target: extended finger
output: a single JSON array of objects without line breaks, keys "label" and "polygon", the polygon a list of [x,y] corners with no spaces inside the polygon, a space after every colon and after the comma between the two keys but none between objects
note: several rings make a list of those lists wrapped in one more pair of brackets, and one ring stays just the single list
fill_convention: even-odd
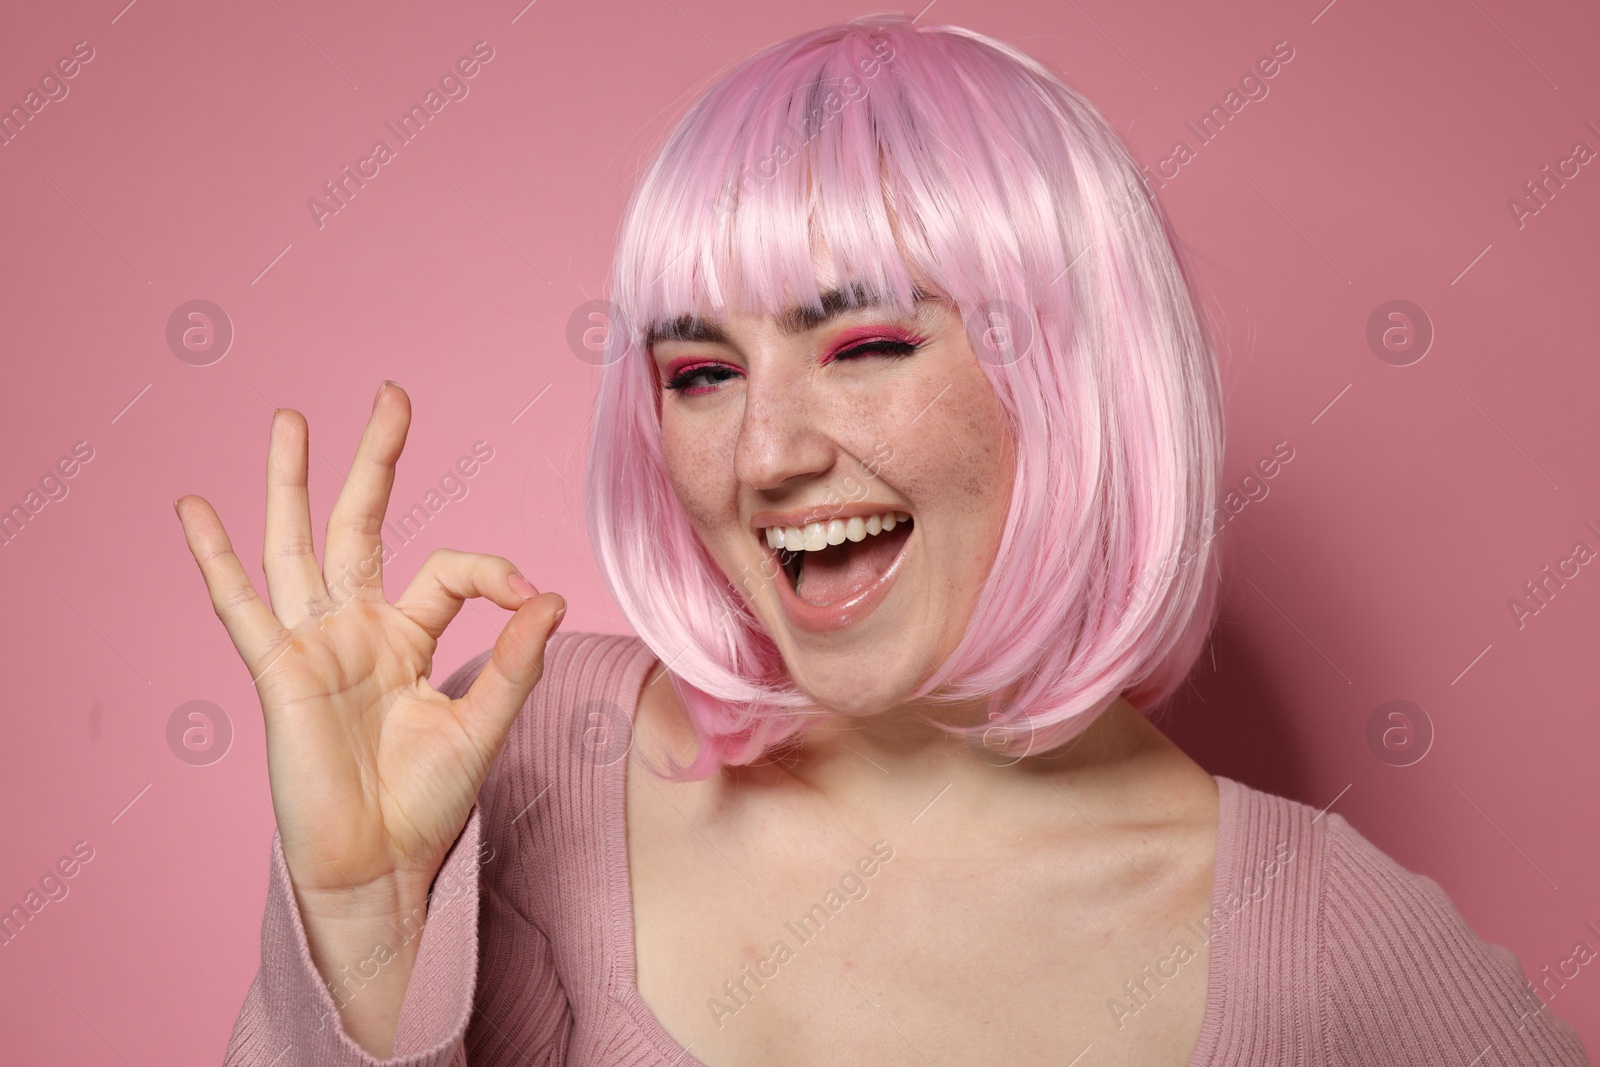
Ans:
[{"label": "extended finger", "polygon": [[[517,573],[515,566],[504,557],[439,548],[430,554],[395,604],[396,608],[419,625],[436,641],[470,597],[483,597],[508,610],[517,610],[528,598],[511,586],[510,578]],[[536,588],[530,596],[539,595]]]},{"label": "extended finger", "polygon": [[334,598],[341,602],[360,590],[382,591],[381,566],[382,547],[380,533],[395,476],[395,465],[403,449],[410,420],[409,398],[396,384],[386,381],[379,389],[350,471],[329,519],[325,541],[324,571],[328,588],[338,590]]},{"label": "extended finger", "polygon": [[292,629],[311,615],[311,604],[327,599],[327,591],[314,553],[307,483],[308,427],[302,414],[288,408],[275,411],[271,424],[267,471],[266,523],[263,564],[272,609],[284,628]]},{"label": "extended finger", "polygon": [[250,670],[253,682],[270,663],[270,658],[285,636],[284,627],[260,598],[232,547],[220,520],[212,507],[204,498],[190,495],[179,499],[175,505],[191,552],[200,568],[216,613],[223,623],[243,661]]}]

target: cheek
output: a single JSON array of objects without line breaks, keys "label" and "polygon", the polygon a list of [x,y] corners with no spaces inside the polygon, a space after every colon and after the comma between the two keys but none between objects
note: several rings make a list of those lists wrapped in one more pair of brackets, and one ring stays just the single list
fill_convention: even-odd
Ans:
[{"label": "cheek", "polygon": [[708,545],[707,532],[717,526],[730,495],[725,481],[732,475],[729,465],[707,436],[682,423],[681,418],[669,414],[664,417],[662,433],[662,451],[669,483],[692,525]]},{"label": "cheek", "polygon": [[980,406],[975,402],[956,431],[961,435],[961,451],[956,452],[960,462],[960,476],[955,487],[977,506],[989,502],[991,511],[998,507],[1002,513],[1010,492],[1009,452],[1005,438],[1005,429],[998,410]]},{"label": "cheek", "polygon": [[[996,512],[1003,518],[1009,500],[1012,477],[1012,465],[1003,414],[986,381],[978,381],[958,391],[954,388],[915,424],[919,432],[902,473],[906,480],[899,486],[914,499],[943,500],[947,507],[967,515],[987,517]],[[946,401],[952,401],[937,421],[929,416]]]}]

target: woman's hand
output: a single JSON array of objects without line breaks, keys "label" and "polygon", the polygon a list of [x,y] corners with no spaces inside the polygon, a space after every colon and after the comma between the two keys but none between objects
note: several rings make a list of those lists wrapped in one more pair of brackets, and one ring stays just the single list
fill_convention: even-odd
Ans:
[{"label": "woman's hand", "polygon": [[[460,832],[514,719],[543,672],[545,644],[566,604],[557,594],[539,594],[505,558],[440,549],[429,556],[401,597],[392,605],[383,597],[380,532],[410,419],[409,398],[388,381],[380,388],[348,476],[328,521],[322,567],[313,554],[307,487],[307,427],[300,413],[282,408],[273,417],[268,458],[264,568],[272,608],[260,600],[209,502],[186,495],[174,505],[215,607],[256,686],[263,714],[272,800],[287,865],[320,969],[326,978],[372,952],[366,933],[425,910],[428,888]],[[481,596],[515,612],[497,639],[490,660],[462,698],[451,700],[428,684],[436,641],[469,597]],[[409,951],[400,970],[409,973]]]}]

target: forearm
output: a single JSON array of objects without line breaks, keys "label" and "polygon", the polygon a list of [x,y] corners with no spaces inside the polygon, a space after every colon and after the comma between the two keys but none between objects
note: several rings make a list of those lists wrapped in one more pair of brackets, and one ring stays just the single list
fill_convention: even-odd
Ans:
[{"label": "forearm", "polygon": [[399,1015],[414,967],[428,908],[427,887],[389,883],[341,893],[295,893],[312,959],[328,988],[345,1032],[368,1052],[380,1059],[388,1057],[392,1049]]}]

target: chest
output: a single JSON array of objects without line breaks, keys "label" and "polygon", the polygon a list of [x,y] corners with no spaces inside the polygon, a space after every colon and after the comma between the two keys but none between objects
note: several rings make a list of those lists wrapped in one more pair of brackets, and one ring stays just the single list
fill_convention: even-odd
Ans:
[{"label": "chest", "polygon": [[715,826],[696,827],[661,792],[630,793],[629,860],[640,996],[671,1035],[709,1067],[767,1064],[795,1067],[840,1063],[1066,1065],[1086,1051],[1082,1064],[1185,1067],[1200,1035],[1206,1007],[1209,954],[1201,918],[1211,907],[1212,869],[1203,848],[1141,838],[1106,842],[1091,856],[1078,842],[998,840],[993,851],[953,862],[932,829],[910,828],[896,840],[852,837],[847,828],[773,824],[743,838]]}]

